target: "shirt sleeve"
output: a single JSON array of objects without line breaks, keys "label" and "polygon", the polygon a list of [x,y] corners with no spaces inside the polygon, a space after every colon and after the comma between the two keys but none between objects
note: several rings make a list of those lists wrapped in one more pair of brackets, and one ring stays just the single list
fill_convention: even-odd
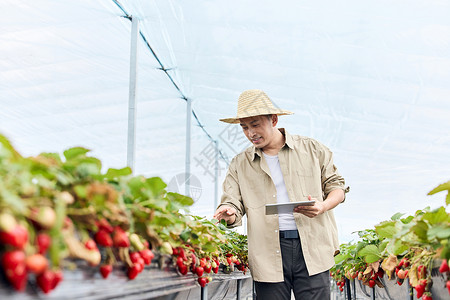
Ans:
[{"label": "shirt sleeve", "polygon": [[345,181],[343,177],[339,173],[336,167],[333,162],[333,154],[330,149],[323,145],[319,143],[317,149],[318,153],[317,153],[319,160],[321,168],[321,176],[322,190],[324,194],[324,198],[325,200],[330,192],[336,189],[342,189],[346,194],[349,190],[349,187],[345,187]]},{"label": "shirt sleeve", "polygon": [[245,213],[244,204],[243,206],[242,200],[236,166],[236,159],[234,158],[230,164],[229,168],[224,181],[223,186],[223,193],[221,199],[221,204],[217,207],[226,206],[230,206],[236,208],[236,218],[234,223],[228,225],[229,228],[240,226],[242,225],[242,218]]}]

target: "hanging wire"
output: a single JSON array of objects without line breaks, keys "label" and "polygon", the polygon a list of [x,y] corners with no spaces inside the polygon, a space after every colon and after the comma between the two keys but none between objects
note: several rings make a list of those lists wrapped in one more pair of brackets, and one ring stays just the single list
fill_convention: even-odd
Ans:
[{"label": "hanging wire", "polygon": [[[139,33],[141,37],[156,60],[160,66],[159,70],[163,71],[167,76],[173,85],[181,95],[181,99],[185,100],[187,102],[188,98],[184,94],[176,83],[173,78],[168,71],[173,70],[170,68],[168,69],[164,67],[163,63],[161,61],[142,32],[140,29]],[[215,143],[216,141],[206,130],[204,126],[200,121],[193,109],[191,108],[192,114],[197,122],[197,126],[199,126],[206,135],[211,142]],[[124,14],[124,18],[131,20],[132,15],[129,14],[123,7],[118,0],[112,0]],[[229,164],[229,159],[226,159],[221,150],[219,148],[219,154],[221,158],[228,166]]]}]

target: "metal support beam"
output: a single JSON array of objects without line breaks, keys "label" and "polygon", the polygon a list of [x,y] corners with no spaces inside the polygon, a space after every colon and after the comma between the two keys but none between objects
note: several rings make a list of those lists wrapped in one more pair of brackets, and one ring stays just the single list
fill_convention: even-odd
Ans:
[{"label": "metal support beam", "polygon": [[351,282],[353,295],[353,299],[357,299],[356,294],[356,285],[355,281],[357,280],[352,280]]},{"label": "metal support beam", "polygon": [[345,281],[346,281],[345,286],[346,286],[346,290],[347,300],[352,300],[350,285],[350,280],[346,278]]},{"label": "metal support beam", "polygon": [[208,300],[208,295],[207,290],[208,292],[208,288],[206,285],[205,287],[201,287],[201,300]]},{"label": "metal support beam", "polygon": [[190,172],[191,140],[191,118],[192,114],[191,99],[187,98],[186,101],[187,106],[186,109],[186,144],[185,155],[186,153],[185,162],[185,172],[186,176],[185,183],[185,194],[186,196],[190,196],[190,176],[191,176]]},{"label": "metal support beam", "polygon": [[128,122],[128,129],[127,152],[127,166],[131,168],[134,172],[135,154],[136,130],[136,101],[137,79],[137,63],[138,49],[137,44],[139,33],[139,22],[137,17],[131,16],[132,25],[131,32],[130,62],[129,90]]},{"label": "metal support beam", "polygon": [[374,300],[376,299],[375,293],[376,295],[375,290],[375,285],[372,289],[371,287],[371,299]]},{"label": "metal support beam", "polygon": [[216,140],[214,141],[215,147],[215,169],[214,188],[214,205],[213,212],[215,211],[218,205],[218,188],[219,182],[218,184],[219,177],[218,179],[219,165],[219,150],[218,141]]},{"label": "metal support beam", "polygon": [[237,286],[236,299],[239,300],[241,299],[241,279],[237,279]]}]

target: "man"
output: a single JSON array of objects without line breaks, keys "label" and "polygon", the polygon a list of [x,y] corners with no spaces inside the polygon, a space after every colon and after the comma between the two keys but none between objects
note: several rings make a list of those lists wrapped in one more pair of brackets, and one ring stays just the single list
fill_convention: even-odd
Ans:
[{"label": "man", "polygon": [[[278,115],[292,114],[292,112],[276,108],[266,94],[259,90],[248,90],[241,94],[238,101],[238,112],[236,118],[220,119],[227,123],[239,123],[245,135],[253,145],[234,157],[230,164],[223,186],[223,196],[214,216],[218,220],[225,220],[229,227],[240,226],[243,215],[247,214],[247,227],[250,271],[255,282],[255,287],[258,300],[291,299],[291,290],[297,299],[322,300],[330,298],[330,283],[329,270],[334,264],[334,255],[338,248],[337,230],[332,209],[345,200],[344,179],[339,175],[333,163],[331,151],[320,143],[310,138],[290,134],[282,128],[277,129]],[[266,214],[265,204],[303,201],[304,200],[316,200],[313,206],[296,206],[293,211],[278,209],[278,214]]]}]

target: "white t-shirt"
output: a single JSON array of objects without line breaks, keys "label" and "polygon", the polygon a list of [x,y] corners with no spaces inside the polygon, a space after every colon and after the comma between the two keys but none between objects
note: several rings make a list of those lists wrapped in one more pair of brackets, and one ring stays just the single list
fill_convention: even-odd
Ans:
[{"label": "white t-shirt", "polygon": [[[290,202],[284,180],[279,161],[278,155],[272,156],[268,155],[263,152],[263,154],[266,160],[271,173],[271,176],[276,188],[277,194],[277,203],[288,203]],[[297,230],[297,229],[293,214],[293,211],[287,208],[278,208],[279,226],[279,230]]]}]

